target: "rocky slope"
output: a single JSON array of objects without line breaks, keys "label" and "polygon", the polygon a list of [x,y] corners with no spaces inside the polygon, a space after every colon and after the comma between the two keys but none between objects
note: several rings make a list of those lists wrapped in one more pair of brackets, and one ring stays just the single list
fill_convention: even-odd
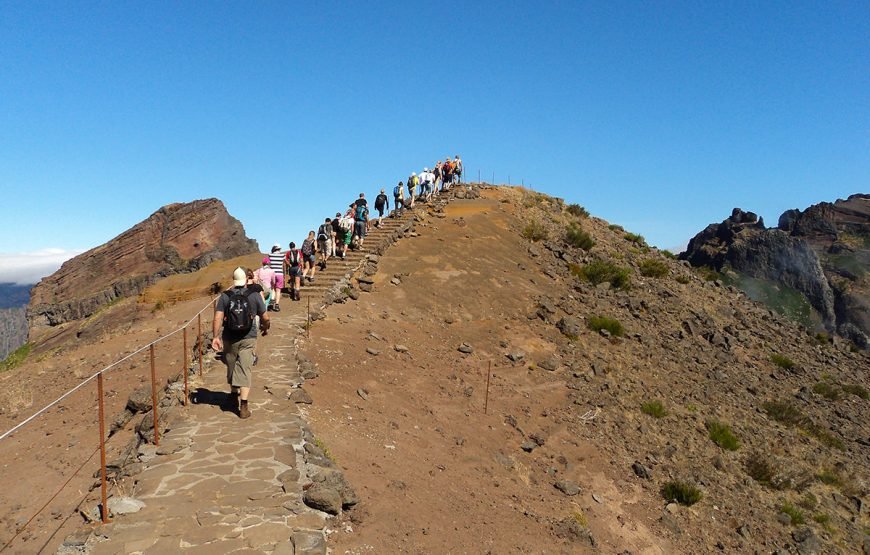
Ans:
[{"label": "rocky slope", "polygon": [[254,240],[247,238],[240,222],[228,214],[222,202],[216,198],[183,203],[178,203],[165,206],[140,223],[105,244],[90,250],[64,263],[58,271],[41,281],[33,288],[27,313],[29,324],[32,330],[88,317],[101,308],[119,299],[139,294],[145,287],[159,279],[173,274],[197,270],[216,260],[226,259],[257,252],[258,246]]},{"label": "rocky slope", "polygon": [[24,307],[12,308],[0,309],[0,361],[6,358],[8,354],[14,351],[26,343],[28,335],[26,316],[26,311]]},{"label": "rocky slope", "polygon": [[[754,302],[737,289],[706,280],[688,266],[645,246],[640,239],[555,199],[517,189],[485,190],[482,200],[454,204],[419,221],[412,236],[380,258],[377,273],[359,280],[359,302],[333,306],[315,327],[304,351],[325,370],[311,390],[313,427],[342,464],[362,500],[331,537],[338,551],[428,552],[643,553],[860,552],[866,530],[870,443],[866,422],[868,357],[840,341],[821,345],[794,324]],[[487,364],[492,361],[492,384],[488,387]]]},{"label": "rocky slope", "polygon": [[696,266],[705,266],[724,273],[728,279],[755,299],[760,300],[799,321],[807,327],[835,332],[862,347],[867,347],[870,334],[870,280],[866,271],[870,266],[870,195],[856,194],[845,200],[815,205],[802,212],[796,209],[785,212],[779,219],[778,228],[768,228],[752,213],[735,208],[731,216],[720,224],[712,224],[693,238],[681,258]]}]

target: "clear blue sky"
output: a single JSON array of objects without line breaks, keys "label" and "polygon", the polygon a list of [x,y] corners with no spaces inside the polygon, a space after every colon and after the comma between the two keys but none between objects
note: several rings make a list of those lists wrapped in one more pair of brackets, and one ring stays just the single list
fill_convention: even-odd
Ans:
[{"label": "clear blue sky", "polygon": [[526,185],[586,206],[593,214],[621,224],[664,249],[680,246],[707,224],[724,219],[735,205],[761,214],[771,226],[783,210],[870,190],[870,2],[851,2],[459,2],[45,2],[0,0],[0,186],[6,211],[0,245],[0,282],[22,253],[80,251],[105,242],[168,203],[218,196],[263,248],[296,239],[364,191],[369,196],[446,155],[462,155],[468,173]]}]

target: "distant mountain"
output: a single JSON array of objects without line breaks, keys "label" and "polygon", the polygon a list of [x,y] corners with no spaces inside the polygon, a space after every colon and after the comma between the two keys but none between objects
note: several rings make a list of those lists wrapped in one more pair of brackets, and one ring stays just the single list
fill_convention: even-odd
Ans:
[{"label": "distant mountain", "polygon": [[106,243],[66,261],[57,272],[43,279],[33,288],[28,313],[28,321],[31,329],[57,325],[69,321],[85,318],[118,299],[137,295],[149,285],[166,276],[198,270],[215,261],[258,252],[257,242],[248,238],[241,223],[229,214],[221,201],[216,198],[164,206],[143,221]]},{"label": "distant mountain", "polygon": [[807,327],[835,332],[865,348],[870,344],[870,210],[870,194],[855,194],[844,200],[817,204],[803,211],[796,209],[786,211],[779,219],[777,228],[767,228],[755,214],[735,208],[730,217],[718,224],[712,224],[694,237],[680,257],[695,266],[706,266],[723,273],[726,280],[743,290],[750,296],[799,321]]},{"label": "distant mountain", "polygon": [[33,286],[32,284],[22,285],[11,283],[0,283],[0,309],[19,307],[26,306],[30,298],[30,290]]},{"label": "distant mountain", "polygon": [[26,318],[26,308],[22,306],[17,307],[0,309],[0,362],[4,359],[12,352],[27,342],[28,334],[28,330]]}]

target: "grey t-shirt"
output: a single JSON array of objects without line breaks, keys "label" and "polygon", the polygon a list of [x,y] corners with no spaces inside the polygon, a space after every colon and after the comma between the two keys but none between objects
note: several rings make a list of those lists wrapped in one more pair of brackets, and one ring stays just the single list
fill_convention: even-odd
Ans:
[{"label": "grey t-shirt", "polygon": [[[258,316],[262,316],[267,310],[265,303],[259,292],[253,291],[248,291],[248,295],[249,302]],[[239,335],[228,331],[225,326],[221,334],[225,340],[254,339],[257,337],[257,329],[256,325],[252,325],[249,331],[243,335]],[[217,303],[216,310],[222,312],[226,313],[230,300],[228,292],[224,292],[219,298]],[[242,287],[240,288],[234,288],[230,290],[237,289],[247,289]]]}]

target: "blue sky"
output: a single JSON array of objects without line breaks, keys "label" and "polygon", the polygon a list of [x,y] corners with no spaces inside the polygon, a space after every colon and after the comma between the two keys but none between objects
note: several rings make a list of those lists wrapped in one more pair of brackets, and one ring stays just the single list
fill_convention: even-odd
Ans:
[{"label": "blue sky", "polygon": [[783,211],[870,190],[870,3],[865,2],[436,2],[0,2],[0,181],[6,212],[0,244],[0,280],[21,278],[21,260],[43,263],[104,243],[168,203],[218,196],[264,249],[276,241],[301,240],[308,230],[365,191],[369,196],[446,155],[462,155],[468,174],[526,185],[587,207],[591,213],[636,231],[661,248],[679,247],[709,223],[723,220],[735,206],[760,213],[771,226]]}]

